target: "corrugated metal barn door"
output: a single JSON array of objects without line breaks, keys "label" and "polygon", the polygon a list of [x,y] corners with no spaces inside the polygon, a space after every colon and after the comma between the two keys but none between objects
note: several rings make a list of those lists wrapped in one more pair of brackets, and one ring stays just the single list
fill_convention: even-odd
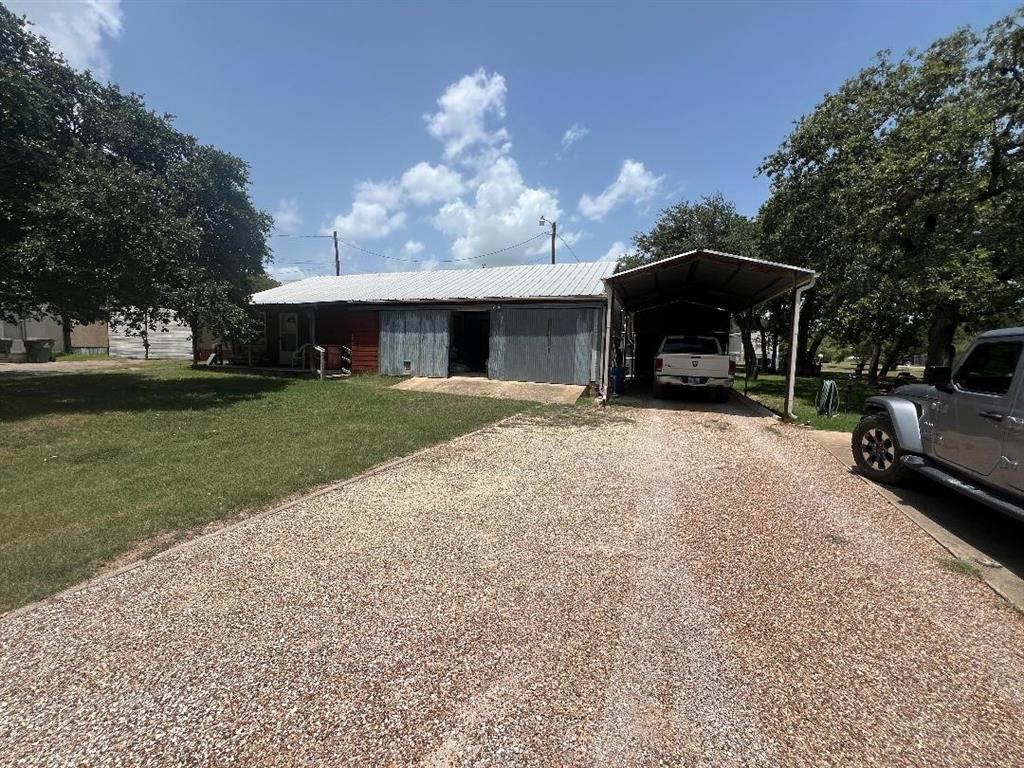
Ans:
[{"label": "corrugated metal barn door", "polygon": [[598,311],[592,308],[504,308],[492,310],[489,370],[489,378],[507,380],[575,384],[587,384],[594,379],[594,353],[597,343],[596,339]]},{"label": "corrugated metal barn door", "polygon": [[387,375],[401,375],[409,373],[419,376],[438,377],[448,377],[449,326],[450,314],[447,310],[388,310],[380,312],[380,373]]}]

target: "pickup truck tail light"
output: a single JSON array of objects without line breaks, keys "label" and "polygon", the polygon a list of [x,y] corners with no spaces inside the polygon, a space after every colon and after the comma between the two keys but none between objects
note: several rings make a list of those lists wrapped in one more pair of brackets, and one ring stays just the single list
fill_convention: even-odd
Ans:
[{"label": "pickup truck tail light", "polygon": [[735,359],[730,359],[729,364],[728,370],[729,376],[734,376],[736,371],[736,363]]},{"label": "pickup truck tail light", "polygon": [[655,372],[661,372],[663,368],[663,360],[660,356],[655,359]]}]

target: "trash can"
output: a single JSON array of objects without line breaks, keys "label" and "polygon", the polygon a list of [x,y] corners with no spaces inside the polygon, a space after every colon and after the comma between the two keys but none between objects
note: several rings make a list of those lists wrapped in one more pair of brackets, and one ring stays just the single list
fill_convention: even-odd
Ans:
[{"label": "trash can", "polygon": [[624,393],[625,374],[625,370],[624,366],[613,366],[611,371],[613,382],[613,389],[615,396],[620,396]]},{"label": "trash can", "polygon": [[53,351],[55,344],[55,340],[51,339],[25,339],[24,343],[26,351],[26,361],[30,363],[43,363],[50,362],[53,358]]}]

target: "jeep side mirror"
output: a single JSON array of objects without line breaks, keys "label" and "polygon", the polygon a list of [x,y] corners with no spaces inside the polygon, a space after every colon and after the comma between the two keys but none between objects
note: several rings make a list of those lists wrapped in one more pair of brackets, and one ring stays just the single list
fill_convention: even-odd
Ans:
[{"label": "jeep side mirror", "polygon": [[942,390],[949,390],[951,386],[951,377],[952,369],[948,366],[934,366],[925,368],[924,377],[924,382]]}]

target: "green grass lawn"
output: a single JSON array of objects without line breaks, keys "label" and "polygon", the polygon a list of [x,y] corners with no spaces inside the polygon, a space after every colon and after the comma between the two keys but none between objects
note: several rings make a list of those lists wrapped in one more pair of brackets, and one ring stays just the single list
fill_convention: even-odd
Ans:
[{"label": "green grass lawn", "polygon": [[[849,399],[849,409],[840,411],[832,419],[818,414],[814,403],[821,387],[821,379],[809,377],[798,377],[795,384],[794,412],[799,422],[822,430],[851,432],[861,416],[864,399],[874,391],[862,381],[854,382]],[[783,375],[761,373],[756,381],[747,382],[747,396],[760,402],[777,413],[782,414],[785,397],[785,379]],[[839,387],[841,408],[846,402],[846,375],[834,375],[834,379]],[[742,392],[744,385],[742,374],[738,374],[735,383],[736,390]],[[831,376],[825,372],[826,379]]]},{"label": "green grass lawn", "polygon": [[395,379],[373,376],[323,382],[191,369],[183,362],[159,362],[131,368],[48,376],[4,375],[0,381],[0,611],[36,600],[89,577],[100,567],[130,553],[141,557],[157,536],[164,546],[197,526],[266,504],[289,494],[352,475],[381,462],[445,440],[533,406],[522,402],[389,390]]}]

